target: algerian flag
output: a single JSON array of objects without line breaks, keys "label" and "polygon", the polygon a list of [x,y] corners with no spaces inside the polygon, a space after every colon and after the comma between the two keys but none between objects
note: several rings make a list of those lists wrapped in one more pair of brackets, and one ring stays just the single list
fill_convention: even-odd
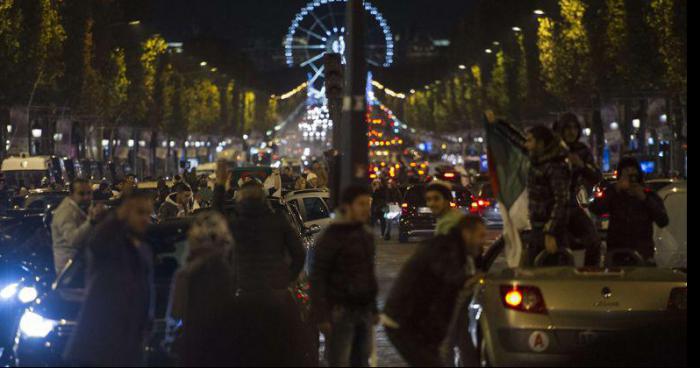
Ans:
[{"label": "algerian flag", "polygon": [[530,161],[523,147],[525,139],[523,132],[503,121],[496,121],[492,114],[487,114],[485,124],[487,139],[487,152],[490,176],[494,193],[498,201],[504,224],[505,255],[508,266],[514,268],[520,266],[523,252],[523,243],[519,232],[530,228],[528,208],[527,179]]}]

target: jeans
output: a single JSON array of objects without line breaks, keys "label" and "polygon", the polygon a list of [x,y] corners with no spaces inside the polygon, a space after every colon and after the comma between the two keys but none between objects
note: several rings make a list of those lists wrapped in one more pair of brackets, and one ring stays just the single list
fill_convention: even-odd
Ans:
[{"label": "jeans", "polygon": [[373,346],[372,333],[374,326],[374,313],[372,308],[349,308],[337,306],[333,309],[331,325],[332,325],[331,335],[326,341],[327,355],[329,366],[334,367],[369,367],[369,361]]}]

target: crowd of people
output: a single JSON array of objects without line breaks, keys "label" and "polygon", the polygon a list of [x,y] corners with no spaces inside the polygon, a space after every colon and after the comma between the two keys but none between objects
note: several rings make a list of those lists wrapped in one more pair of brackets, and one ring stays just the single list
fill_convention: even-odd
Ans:
[{"label": "crowd of people", "polygon": [[[436,218],[435,234],[423,242],[403,267],[390,292],[383,311],[377,305],[376,236],[369,224],[381,222],[380,236],[389,239],[392,230],[383,217],[389,203],[401,202],[402,194],[395,180],[343,188],[334,220],[315,240],[313,259],[308,269],[313,327],[310,331],[290,290],[305,268],[308,256],[300,236],[284,215],[273,209],[267,198],[283,189],[326,188],[329,176],[319,163],[297,176],[287,166],[264,182],[248,176],[234,183],[225,162],[218,162],[215,182],[187,174],[175,178],[172,186],[159,179],[156,194],[138,189],[135,177],[129,176],[113,187],[100,184],[95,191],[89,181],[75,178],[69,186],[69,196],[56,208],[51,227],[55,268],[58,274],[70,260],[83,254],[87,262],[85,298],[74,334],[65,352],[66,363],[82,366],[144,366],[144,348],[153,316],[153,254],[143,237],[150,223],[186,217],[194,218],[188,234],[188,257],[174,277],[167,317],[179,328],[172,352],[181,366],[303,366],[319,364],[306,353],[316,345],[319,331],[325,338],[325,356],[330,366],[368,366],[373,349],[374,329],[381,323],[398,352],[413,366],[447,366],[457,346],[464,361],[478,356],[466,342],[465,304],[474,285],[483,276],[479,270],[487,226],[479,216],[465,214],[452,207],[452,190],[442,182],[427,185],[424,200]],[[553,130],[540,125],[529,130],[524,147],[532,160],[528,180],[531,239],[524,264],[531,267],[542,251],[554,256],[563,248],[585,249],[587,266],[600,266],[602,242],[588,213],[580,205],[579,195],[601,180],[601,174],[587,146],[579,143],[581,128],[576,116],[568,113]],[[610,214],[607,249],[634,249],[650,262],[653,258],[652,225],[666,226],[669,220],[660,197],[644,186],[643,174],[636,159],[624,158],[618,168],[619,179],[589,209],[597,214]]]}]

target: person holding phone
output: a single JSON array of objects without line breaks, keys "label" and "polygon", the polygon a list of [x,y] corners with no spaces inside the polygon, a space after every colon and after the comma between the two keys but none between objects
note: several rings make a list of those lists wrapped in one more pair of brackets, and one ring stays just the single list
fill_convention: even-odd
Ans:
[{"label": "person holding phone", "polygon": [[607,245],[608,251],[619,249],[630,249],[636,251],[648,262],[653,263],[655,249],[653,237],[653,224],[662,228],[668,226],[669,220],[663,201],[653,190],[645,187],[643,174],[638,160],[632,157],[628,157],[621,160],[618,167],[619,178],[617,182],[606,189],[601,197],[596,199],[590,209],[597,215],[609,214],[610,223],[608,228]]}]

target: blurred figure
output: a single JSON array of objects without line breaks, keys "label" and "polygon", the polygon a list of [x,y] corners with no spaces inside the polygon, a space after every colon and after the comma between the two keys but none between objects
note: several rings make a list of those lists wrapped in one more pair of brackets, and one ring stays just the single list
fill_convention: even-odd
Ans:
[{"label": "blurred figure", "polygon": [[365,187],[353,186],[344,190],[340,200],[341,216],[329,226],[317,240],[315,259],[310,277],[312,306],[320,330],[325,336],[328,364],[333,367],[367,367],[373,346],[373,328],[378,323],[377,300],[378,286],[375,270],[375,248],[374,237],[367,227],[371,214],[371,193]]},{"label": "blurred figure", "polygon": [[549,128],[542,126],[533,127],[528,133],[525,147],[529,153],[531,165],[528,175],[529,215],[532,228],[530,245],[528,251],[528,264],[533,265],[536,257],[544,250],[551,254],[556,254],[560,249],[568,247],[567,229],[569,218],[569,205],[571,185],[571,169],[567,162],[568,152],[566,147],[563,143]]},{"label": "blurred figure", "polygon": [[77,178],[70,184],[70,193],[55,210],[51,225],[53,257],[56,274],[60,273],[68,261],[74,258],[84,248],[86,239],[105,212],[104,204],[92,204],[93,196],[92,187],[87,180]]},{"label": "blurred figure", "polygon": [[471,293],[471,287],[477,282],[475,260],[480,254],[486,238],[486,225],[480,217],[471,215],[462,217],[447,235],[439,235],[432,239],[425,241],[403,267],[389,294],[385,308],[384,322],[388,336],[392,343],[411,366],[448,366],[450,354],[455,342],[467,342],[459,345],[464,354],[474,349],[469,347],[466,322],[460,320],[457,316],[465,312],[466,296]]},{"label": "blurred figure", "polygon": [[184,183],[181,182],[173,186],[173,193],[167,196],[165,202],[163,203],[158,211],[158,219],[160,223],[171,219],[184,217],[191,213],[192,209],[192,200],[193,196],[192,189]]},{"label": "blurred figure", "polygon": [[317,175],[313,172],[309,172],[306,177],[307,188],[312,189],[320,188],[319,187],[319,180]]},{"label": "blurred figure", "polygon": [[595,200],[590,209],[597,215],[609,214],[610,223],[608,228],[607,243],[608,251],[623,249],[628,249],[636,251],[648,262],[653,263],[655,250],[653,235],[653,224],[662,228],[668,226],[669,220],[663,200],[652,190],[644,186],[644,177],[639,162],[634,158],[628,157],[621,160],[618,167],[618,182],[605,189],[604,194]]},{"label": "blurred figure", "polygon": [[599,266],[601,259],[601,240],[595,225],[580,203],[587,203],[594,186],[602,181],[602,174],[589,147],[580,141],[582,134],[582,128],[578,117],[572,113],[567,113],[562,116],[555,130],[563,139],[569,149],[568,161],[572,169],[571,190],[569,204],[569,217],[568,230],[570,238],[570,246],[575,250],[585,249],[585,266]]},{"label": "blurred figure", "polygon": [[291,167],[287,166],[286,166],[282,168],[281,176],[282,184],[282,186],[286,189],[293,189],[295,185],[295,178]]},{"label": "blurred figure", "polygon": [[[403,200],[403,196],[400,189],[398,187],[395,179],[389,179],[387,183],[386,191],[387,191],[386,197],[386,201],[388,205],[395,204],[399,207]],[[389,241],[391,237],[392,230],[391,229],[392,221],[386,221],[386,229],[383,233],[384,240]]]},{"label": "blurred figure", "polygon": [[178,366],[233,366],[235,361],[232,353],[236,347],[233,342],[235,328],[232,315],[235,311],[233,305],[235,286],[234,253],[234,243],[225,218],[217,212],[206,212],[196,216],[188,234],[189,255],[186,262],[174,277],[168,316],[182,325],[182,330],[175,343]]},{"label": "blurred figure", "polygon": [[87,247],[87,263],[85,299],[79,314],[75,332],[68,343],[64,356],[65,361],[74,366],[145,366],[145,345],[149,327],[152,320],[153,280],[153,255],[148,245],[143,241],[153,210],[152,196],[146,192],[135,190],[123,197],[119,206],[115,211],[110,212],[103,222],[98,225],[90,237]]},{"label": "blurred figure", "polygon": [[308,188],[306,179],[302,176],[299,176],[296,180],[295,184],[294,189],[298,191],[299,190],[304,190]]},{"label": "blurred figure", "polygon": [[[224,210],[224,191],[225,179],[219,180],[218,175],[214,193],[214,207],[226,216],[236,244],[237,306],[237,324],[236,329],[239,333],[236,351],[241,366],[288,366],[303,365],[305,349],[298,346],[310,343],[304,340],[300,309],[288,289],[298,278],[304,266],[306,253],[299,234],[291,225],[283,213],[275,212],[269,204],[263,185],[257,180],[247,181],[237,192],[234,212]],[[225,168],[217,168],[217,172],[225,170]]]},{"label": "blurred figure", "polygon": [[103,180],[104,181],[101,181],[96,192],[92,194],[95,201],[107,201],[111,199],[113,194],[109,184],[107,181]]},{"label": "blurred figure", "polygon": [[327,188],[328,184],[328,174],[326,170],[320,162],[315,162],[313,165],[312,172],[317,176],[318,180],[315,187],[318,188]]},{"label": "blurred figure", "polygon": [[425,196],[426,200],[426,204],[437,219],[435,235],[444,235],[448,234],[453,226],[462,218],[463,214],[457,209],[452,207],[453,199],[452,191],[448,188],[446,184],[439,183],[429,184],[426,189]]},{"label": "blurred figure", "polygon": [[200,197],[200,205],[203,207],[210,207],[213,200],[213,191],[209,184],[209,179],[204,175],[200,177],[198,186],[199,190],[198,192]]},{"label": "blurred figure", "polygon": [[386,188],[380,179],[375,179],[372,183],[372,227],[376,226],[376,223],[379,222],[382,236],[386,233],[387,223],[385,215],[388,211],[387,194]]},{"label": "blurred figure", "polygon": [[157,195],[155,203],[155,208],[159,209],[162,205],[167,199],[171,192],[171,191],[166,182],[164,178],[160,177],[157,182]]}]

